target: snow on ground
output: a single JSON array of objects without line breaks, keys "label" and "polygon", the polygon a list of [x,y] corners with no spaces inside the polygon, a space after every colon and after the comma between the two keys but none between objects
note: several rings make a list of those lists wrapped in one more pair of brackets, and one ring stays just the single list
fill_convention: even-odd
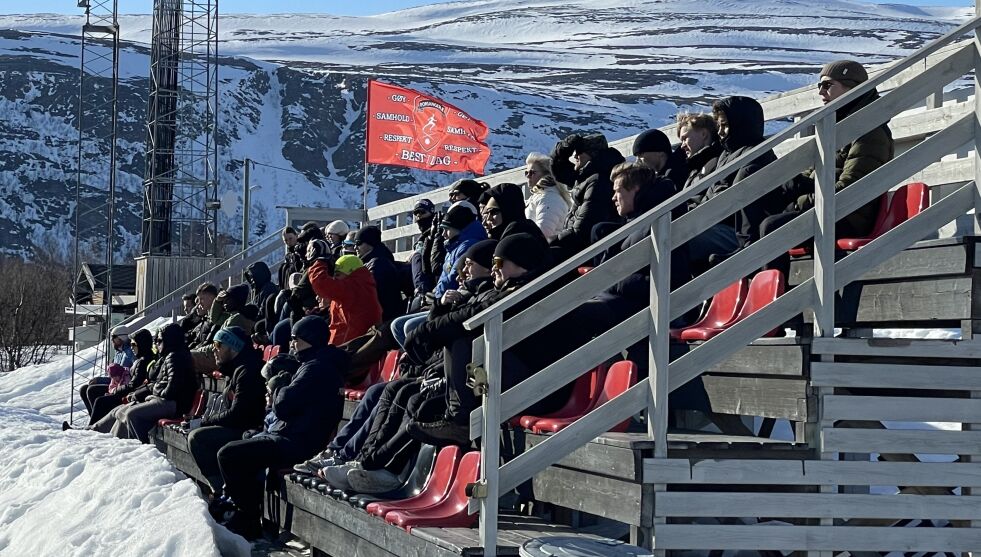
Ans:
[{"label": "snow on ground", "polygon": [[[87,431],[61,432],[61,421],[68,418],[73,358],[69,354],[45,364],[24,367],[0,376],[0,466],[0,555],[41,557],[48,556],[88,556],[92,555],[194,557],[251,555],[249,543],[214,523],[195,483],[174,468],[155,447]],[[76,413],[86,414],[83,405],[77,401]],[[166,318],[147,327],[152,330],[166,322]],[[81,354],[91,358],[95,348]]]}]

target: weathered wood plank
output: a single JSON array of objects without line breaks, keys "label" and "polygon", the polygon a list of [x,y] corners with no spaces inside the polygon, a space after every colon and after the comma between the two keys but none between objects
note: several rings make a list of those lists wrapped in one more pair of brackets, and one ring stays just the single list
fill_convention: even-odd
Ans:
[{"label": "weathered wood plank", "polygon": [[655,549],[692,549],[699,550],[722,549],[772,550],[783,551],[810,550],[891,551],[974,551],[981,546],[981,529],[929,528],[826,527],[822,526],[778,526],[774,525],[756,526],[664,525],[658,528],[655,539]]},{"label": "weathered wood plank", "polygon": [[907,397],[829,395],[824,398],[824,417],[829,420],[917,421],[930,422],[981,422],[981,400],[948,398]]},{"label": "weathered wood plank", "polygon": [[800,518],[860,518],[972,520],[981,517],[981,507],[969,497],[933,495],[856,495],[837,493],[755,493],[749,496],[745,493],[666,492],[657,495],[657,512],[666,517],[761,517]]},{"label": "weathered wood plank", "polygon": [[844,339],[840,338],[828,339],[815,338],[812,342],[812,353],[840,356],[881,356],[903,358],[938,358],[961,359],[981,359],[981,340],[930,340],[908,339]]},{"label": "weathered wood plank", "polygon": [[839,325],[886,323],[894,324],[906,321],[939,321],[952,322],[972,318],[973,280],[969,277],[953,277],[882,283],[852,283],[842,290],[836,304],[837,320]]},{"label": "weathered wood plank", "polygon": [[757,344],[749,345],[707,369],[706,371],[718,374],[747,374],[758,375],[801,376],[809,355],[809,343],[797,342],[793,339],[773,339],[791,341],[783,344]]},{"label": "weathered wood plank", "polygon": [[637,526],[641,526],[641,485],[623,480],[608,478],[585,472],[555,467],[551,467],[533,477],[533,487],[536,500],[555,504],[563,507],[596,515]]},{"label": "weathered wood plank", "polygon": [[826,450],[830,452],[861,453],[873,452],[907,454],[915,453],[932,454],[981,454],[981,431],[963,432],[959,431],[874,429],[842,429],[824,429],[822,433]]},{"label": "weathered wood plank", "polygon": [[[641,480],[641,451],[591,442],[584,445],[556,463],[557,466],[590,472],[596,474],[637,482]],[[541,443],[547,436],[525,433],[525,448],[529,449]]]},{"label": "weathered wood plank", "polygon": [[644,459],[644,482],[649,483],[743,485],[892,485],[910,485],[948,487],[981,485],[981,463],[891,462],[861,461],[748,460],[705,460],[694,462],[680,458],[670,459]]},{"label": "weathered wood plank", "polygon": [[407,554],[399,554],[391,553],[365,539],[301,508],[296,507],[293,514],[292,533],[307,542],[311,545],[330,555],[356,555],[360,557],[402,557]]},{"label": "weathered wood plank", "polygon": [[973,366],[909,365],[862,363],[833,363],[813,362],[811,366],[811,385],[822,387],[883,388],[906,389],[981,390],[981,368]]},{"label": "weathered wood plank", "polygon": [[[859,280],[863,281],[880,280],[906,280],[919,277],[935,277],[949,275],[966,275],[969,271],[969,245],[962,244],[924,248],[915,247],[903,251],[884,263],[864,273]],[[796,285],[812,277],[813,264],[811,258],[792,259],[787,285]]]},{"label": "weathered wood plank", "polygon": [[787,419],[793,421],[802,421],[807,419],[807,380],[797,379],[703,375],[702,380],[709,398],[712,411],[718,413]]}]

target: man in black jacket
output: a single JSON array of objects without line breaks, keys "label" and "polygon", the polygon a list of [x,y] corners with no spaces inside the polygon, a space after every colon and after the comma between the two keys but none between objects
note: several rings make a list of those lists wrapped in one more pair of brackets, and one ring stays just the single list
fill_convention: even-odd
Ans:
[{"label": "man in black jacket", "polygon": [[266,264],[261,261],[256,261],[249,265],[245,273],[245,278],[251,289],[248,303],[253,304],[260,308],[261,312],[261,318],[265,318],[265,302],[267,298],[276,294],[279,290],[272,281],[271,272]]},{"label": "man in black jacket", "polygon": [[258,478],[267,468],[274,470],[290,467],[311,457],[327,445],[341,418],[344,403],[339,393],[349,360],[345,352],[327,344],[330,334],[327,322],[318,316],[306,316],[292,327],[291,350],[302,364],[294,375],[284,371],[270,379],[267,384],[276,420],[266,431],[250,438],[229,443],[218,452],[218,461],[226,492],[236,504],[236,514],[227,524],[228,528],[248,539],[255,539],[261,535],[262,482]]},{"label": "man in black jacket", "polygon": [[357,254],[374,278],[379,302],[382,308],[383,316],[383,321],[389,321],[404,314],[406,306],[402,297],[398,270],[395,265],[393,253],[382,243],[380,228],[373,226],[367,226],[360,229],[355,240],[356,244]]},{"label": "man in black jacket", "polygon": [[178,324],[172,323],[167,325],[161,330],[159,338],[159,357],[157,378],[151,385],[151,393],[144,402],[130,403],[114,414],[116,419],[110,433],[120,438],[135,438],[144,443],[149,443],[148,434],[159,419],[179,417],[188,412],[198,388],[197,378],[193,372],[193,363],[190,352],[186,346],[182,330]]},{"label": "man in black jacket", "polygon": [[188,448],[195,462],[215,493],[222,485],[217,455],[220,448],[232,441],[240,440],[246,430],[261,429],[265,412],[265,382],[261,375],[262,362],[260,354],[255,350],[246,332],[240,327],[233,326],[220,329],[214,340],[214,358],[220,372],[229,379],[217,412],[200,420],[192,420],[192,430],[188,437]]},{"label": "man in black jacket", "polygon": [[[572,205],[563,227],[551,242],[552,260],[557,264],[589,245],[592,229],[597,223],[611,221],[613,217],[611,169],[625,160],[617,149],[609,148],[606,138],[601,134],[582,136],[574,133],[558,143],[552,151],[552,172],[557,182],[571,185]],[[574,165],[570,160],[570,156],[576,160]]]},{"label": "man in black jacket", "polygon": [[487,192],[488,199],[481,214],[483,226],[487,232],[489,238],[499,241],[505,237],[514,234],[526,233],[540,240],[543,245],[547,245],[548,241],[537,224],[525,216],[525,202],[522,188],[516,184],[504,183],[493,186]]},{"label": "man in black jacket", "polygon": [[673,149],[670,141],[666,134],[657,129],[649,129],[638,135],[635,139],[632,147],[632,151],[638,162],[643,164],[654,170],[659,177],[668,179],[675,185],[675,191],[680,191],[684,184],[689,172],[686,153],[683,146]]}]

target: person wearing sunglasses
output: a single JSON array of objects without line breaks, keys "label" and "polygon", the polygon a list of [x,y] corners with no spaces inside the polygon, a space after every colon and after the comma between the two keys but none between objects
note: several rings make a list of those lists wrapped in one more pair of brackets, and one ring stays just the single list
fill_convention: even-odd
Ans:
[{"label": "person wearing sunglasses", "polygon": [[266,384],[276,421],[263,432],[249,438],[230,442],[218,450],[217,459],[226,493],[235,504],[235,513],[225,526],[250,541],[262,535],[261,524],[265,471],[289,468],[311,457],[326,447],[342,416],[343,402],[339,393],[349,363],[348,354],[329,344],[330,330],[326,320],[317,316],[306,316],[293,325],[290,343],[291,352],[301,364],[294,374],[284,371],[272,377]]},{"label": "person wearing sunglasses", "polygon": [[438,226],[436,207],[430,199],[420,199],[415,205],[412,212],[413,220],[420,232],[413,247],[413,252],[410,259],[413,287],[413,296],[409,303],[407,314],[413,314],[428,308],[431,304],[431,299],[427,295],[434,288],[445,257],[445,241]]},{"label": "person wearing sunglasses", "polygon": [[[863,178],[892,159],[895,153],[894,143],[887,121],[850,142],[839,146],[835,154],[835,192],[839,191]],[[860,63],[850,60],[839,60],[826,64],[821,71],[816,91],[824,104],[833,102],[868,80],[868,74]],[[766,218],[760,226],[760,236],[768,234],[814,206],[814,169],[809,169],[797,177],[786,189],[784,196],[786,212]],[[874,199],[837,222],[836,232],[839,237],[866,237],[872,232],[879,206],[879,199]],[[835,115],[836,121],[840,122],[859,112],[880,98],[877,90],[872,88],[838,108]],[[785,252],[767,266],[789,272],[790,260]]]},{"label": "person wearing sunglasses", "polygon": [[515,184],[504,183],[493,186],[487,191],[488,199],[482,210],[482,223],[490,239],[500,240],[509,235],[523,233],[528,234],[538,239],[547,247],[547,239],[537,224],[525,216],[525,205],[523,193],[521,187]]},{"label": "person wearing sunglasses", "polygon": [[572,204],[571,196],[566,185],[556,181],[551,169],[551,159],[546,155],[534,152],[529,154],[526,160],[527,167],[524,173],[526,180],[526,187],[529,195],[525,205],[525,216],[535,222],[548,240],[552,240],[557,234],[561,228]]}]

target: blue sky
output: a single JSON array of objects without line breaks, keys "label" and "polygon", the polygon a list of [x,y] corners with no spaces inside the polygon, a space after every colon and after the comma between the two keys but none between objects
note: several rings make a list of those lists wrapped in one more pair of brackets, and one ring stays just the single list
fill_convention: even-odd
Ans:
[{"label": "blue sky", "polygon": [[[226,13],[329,13],[339,15],[369,15],[422,5],[437,3],[431,0],[370,0],[359,2],[347,0],[290,0],[275,2],[267,0],[226,0],[219,3],[219,11]],[[27,2],[5,0],[0,3],[0,14],[23,13],[80,13],[75,0],[34,0]],[[974,0],[893,0],[878,2],[916,5],[949,6],[969,6],[974,4]],[[119,0],[120,13],[151,13],[153,0]],[[30,6],[29,10],[24,8]]]}]

